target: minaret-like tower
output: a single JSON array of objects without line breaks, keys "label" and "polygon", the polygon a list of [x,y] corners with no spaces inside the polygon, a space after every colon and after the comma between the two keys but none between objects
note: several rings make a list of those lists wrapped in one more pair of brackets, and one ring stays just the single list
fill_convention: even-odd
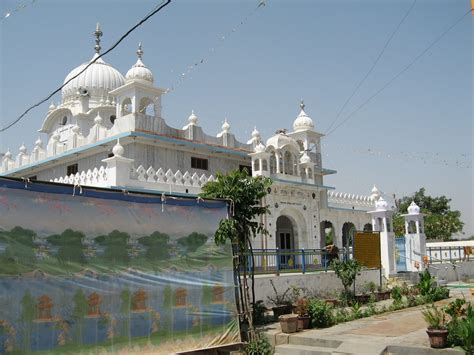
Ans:
[{"label": "minaret-like tower", "polygon": [[381,261],[384,275],[388,278],[392,274],[396,274],[395,259],[395,237],[392,226],[392,221],[393,211],[388,208],[388,203],[381,196],[375,203],[375,210],[368,212],[372,218],[372,223],[373,231],[377,231],[380,232],[381,255]]},{"label": "minaret-like tower", "polygon": [[408,271],[416,272],[417,271],[423,271],[425,267],[422,257],[426,255],[426,237],[424,233],[424,214],[420,213],[420,208],[413,200],[408,209],[408,214],[403,215],[405,222],[405,244],[407,259],[406,263]]}]

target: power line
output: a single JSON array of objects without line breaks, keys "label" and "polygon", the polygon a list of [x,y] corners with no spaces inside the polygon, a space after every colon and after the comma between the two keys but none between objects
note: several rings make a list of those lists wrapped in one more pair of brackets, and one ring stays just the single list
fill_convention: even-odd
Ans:
[{"label": "power line", "polygon": [[337,129],[348,121],[352,117],[372,100],[388,87],[397,79],[410,68],[424,55],[436,44],[448,33],[464,19],[472,10],[470,10],[465,13],[455,22],[451,25],[432,42],[419,54],[407,65],[383,86],[367,99],[353,111],[341,122],[326,134],[326,137],[333,133]]},{"label": "power line", "polygon": [[335,118],[330,125],[327,130],[328,132],[337,121],[344,110],[353,97],[375,68],[377,64],[385,52],[394,37],[399,30],[401,26],[405,20],[411,12],[415,5],[418,0],[414,0],[411,6],[407,11],[392,33],[389,37],[381,51],[369,70],[358,84],[339,110]]},{"label": "power line", "polygon": [[99,59],[107,54],[117,47],[128,35],[145,22],[151,17],[157,13],[161,10],[171,2],[171,0],[163,0],[155,9],[150,12],[142,19],[135,25],[128,30],[125,34],[121,36],[119,40],[114,43],[110,48],[103,53],[97,56],[85,66],[85,68],[65,82],[58,88],[50,94],[45,98],[37,103],[31,106],[26,110],[17,118],[5,127],[0,129],[0,133],[7,130],[16,124],[32,110],[47,101],[57,93],[60,92],[63,87],[86,71],[89,67]]}]

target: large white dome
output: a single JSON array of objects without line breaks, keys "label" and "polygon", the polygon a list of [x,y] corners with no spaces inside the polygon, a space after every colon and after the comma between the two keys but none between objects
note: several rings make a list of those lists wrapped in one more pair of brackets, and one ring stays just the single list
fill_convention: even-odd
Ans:
[{"label": "large white dome", "polygon": [[[109,92],[125,84],[125,79],[119,71],[99,58],[96,62],[95,62],[85,71],[63,87],[62,92],[63,101],[74,96],[78,95],[79,89],[82,91],[85,89],[91,98],[95,98],[99,99],[103,97],[106,98]],[[84,69],[90,62],[88,63],[84,63],[71,71],[65,78],[64,83],[65,83]],[[97,52],[91,60],[91,62],[98,56]]]}]

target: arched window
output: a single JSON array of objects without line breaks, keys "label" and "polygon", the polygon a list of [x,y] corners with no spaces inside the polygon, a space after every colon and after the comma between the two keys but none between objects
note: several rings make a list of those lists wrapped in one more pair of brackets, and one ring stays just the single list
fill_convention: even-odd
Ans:
[{"label": "arched window", "polygon": [[368,223],[364,225],[363,230],[363,231],[367,232],[371,232],[372,230],[372,224]]},{"label": "arched window", "polygon": [[110,121],[113,125],[116,119],[116,115],[111,115],[110,117]]},{"label": "arched window", "polygon": [[284,169],[285,169],[284,173],[288,175],[293,175],[293,160],[290,152],[288,151],[287,150],[284,154]]},{"label": "arched window", "polygon": [[121,108],[121,113],[122,115],[126,115],[130,113],[131,113],[131,109],[132,103],[130,98],[126,98],[122,101]]},{"label": "arched window", "polygon": [[275,152],[272,152],[270,158],[270,172],[271,174],[275,174],[276,172],[276,163]]},{"label": "arched window", "polygon": [[266,159],[262,159],[262,169],[263,171],[267,171],[268,170],[268,166],[267,161]]},{"label": "arched window", "polygon": [[416,225],[415,221],[411,220],[410,222],[409,220],[408,227],[408,233],[411,234],[415,234],[416,232]]},{"label": "arched window", "polygon": [[154,116],[155,114],[154,110],[154,106],[153,102],[150,98],[146,97],[145,97],[140,100],[139,111],[139,113],[142,113],[148,115]]},{"label": "arched window", "polygon": [[60,119],[60,124],[61,126],[65,126],[67,124],[68,118],[67,116],[63,116],[61,120]]}]

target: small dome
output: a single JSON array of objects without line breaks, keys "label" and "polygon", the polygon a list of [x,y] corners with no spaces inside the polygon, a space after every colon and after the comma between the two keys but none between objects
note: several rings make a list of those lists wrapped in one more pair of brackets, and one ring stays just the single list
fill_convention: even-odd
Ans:
[{"label": "small dome", "polygon": [[97,116],[94,119],[94,123],[98,125],[101,125],[103,121],[103,118],[101,117],[99,112],[97,112]]},{"label": "small dome", "polygon": [[264,145],[260,142],[260,143],[256,145],[254,150],[255,150],[256,153],[260,153],[265,152],[265,148],[266,149]]},{"label": "small dome", "polygon": [[196,125],[198,121],[198,118],[195,114],[193,109],[191,113],[191,114],[188,118],[188,123],[192,125]]},{"label": "small dome", "polygon": [[12,159],[12,155],[13,156],[11,152],[10,151],[9,149],[5,154],[4,157],[4,159]]},{"label": "small dome", "polygon": [[311,158],[308,156],[306,151],[305,151],[300,159],[300,163],[303,164],[311,163]]},{"label": "small dome", "polygon": [[280,149],[286,147],[291,147],[293,151],[299,152],[300,148],[297,142],[292,138],[288,136],[285,133],[281,132],[266,140],[268,141],[266,143],[267,147],[273,146],[276,149]]},{"label": "small dome", "polygon": [[258,138],[260,137],[260,133],[256,128],[255,126],[254,129],[252,132],[252,134],[251,134],[253,138]]},{"label": "small dome", "polygon": [[53,111],[56,107],[54,103],[55,102],[51,102],[50,106],[49,107],[49,111]]},{"label": "small dome", "polygon": [[116,145],[113,147],[112,152],[115,155],[113,156],[117,156],[122,157],[124,153],[124,149],[122,145],[120,145],[120,142],[118,138]]},{"label": "small dome", "polygon": [[303,101],[302,100],[300,106],[301,110],[299,114],[295,120],[293,124],[293,128],[295,132],[306,130],[312,130],[314,129],[314,125],[312,119],[308,116],[304,110],[305,106]]},{"label": "small dome", "polygon": [[226,133],[230,131],[230,125],[227,121],[227,119],[225,119],[225,120],[221,128],[222,128],[222,132],[225,132]]},{"label": "small dome", "polygon": [[375,185],[375,183],[371,191],[371,192],[375,194],[375,193],[379,193],[379,191],[377,187]]},{"label": "small dome", "polygon": [[20,153],[26,154],[27,153],[27,149],[25,145],[24,146],[24,142],[20,147],[19,149]]},{"label": "small dome", "polygon": [[388,205],[387,201],[384,200],[383,197],[380,197],[379,200],[377,200],[375,204],[376,210],[377,211],[387,211]]},{"label": "small dome", "polygon": [[408,214],[412,215],[416,215],[420,213],[420,207],[413,201],[412,201],[407,210],[408,210]]},{"label": "small dome", "polygon": [[137,51],[137,55],[138,57],[137,61],[127,73],[125,77],[127,81],[136,80],[142,80],[152,84],[154,81],[153,73],[148,69],[142,61],[143,50],[142,49],[141,43],[139,43],[139,47]]},{"label": "small dome", "polygon": [[43,143],[40,137],[36,140],[35,145],[35,146],[42,147]]}]

